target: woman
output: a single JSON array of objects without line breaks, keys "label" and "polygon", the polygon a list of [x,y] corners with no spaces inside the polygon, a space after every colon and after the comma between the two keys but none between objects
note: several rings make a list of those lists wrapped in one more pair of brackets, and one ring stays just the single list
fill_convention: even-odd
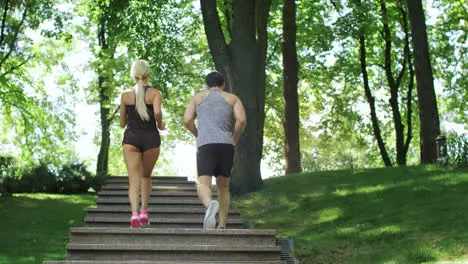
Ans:
[{"label": "woman", "polygon": [[[129,190],[128,194],[132,212],[130,223],[131,228],[139,228],[143,225],[149,225],[148,205],[151,191],[151,174],[160,152],[160,137],[158,129],[165,130],[165,124],[162,120],[162,113],[161,109],[162,97],[160,91],[151,87],[148,83],[149,79],[149,64],[144,60],[137,60],[132,64],[130,73],[136,84],[132,87],[124,91],[121,96],[120,113],[120,123],[121,127],[126,127],[123,140],[123,152],[128,172],[129,182]],[[140,189],[141,191],[141,210],[138,214],[139,199]]]}]

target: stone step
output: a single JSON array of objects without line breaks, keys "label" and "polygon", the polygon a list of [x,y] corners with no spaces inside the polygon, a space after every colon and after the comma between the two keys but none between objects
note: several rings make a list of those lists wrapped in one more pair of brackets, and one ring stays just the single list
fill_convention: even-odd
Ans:
[{"label": "stone step", "polygon": [[[180,198],[176,199],[172,198],[159,198],[151,197],[149,203],[149,207],[155,210],[174,209],[180,209],[189,208],[193,209],[198,208],[205,208],[198,199],[194,198],[191,199],[187,198],[186,199]],[[96,204],[97,208],[113,208],[117,209],[130,208],[130,204],[127,198],[113,197],[111,198],[98,198]]]},{"label": "stone step", "polygon": [[[154,180],[169,181],[187,181],[188,179],[188,177],[184,176],[152,176],[153,181]],[[119,181],[127,181],[128,177],[129,176],[110,176],[105,180],[110,181],[116,180]]]},{"label": "stone step", "polygon": [[[196,185],[196,183],[194,182],[190,182],[186,181],[182,182],[166,182],[154,181],[153,179],[152,184],[152,186],[155,187],[195,187]],[[103,187],[113,187],[128,186],[128,182],[122,182],[118,181],[120,182],[106,182],[104,186],[103,184]]]},{"label": "stone step", "polygon": [[[150,215],[151,228],[202,228],[203,224],[203,217],[197,218],[166,218],[154,217]],[[86,216],[84,220],[86,227],[122,227],[126,228],[129,227],[129,223],[130,217],[94,217]],[[227,227],[231,229],[241,229],[245,228],[244,220],[240,219],[232,219],[228,218],[227,223]]]},{"label": "stone step", "polygon": [[67,245],[68,259],[71,260],[156,260],[165,261],[247,261],[251,260],[262,261],[280,261],[280,248],[276,246],[260,247],[262,246],[236,246],[214,245],[162,245],[157,247],[144,245],[106,244],[77,244],[71,243]]},{"label": "stone step", "polygon": [[[151,207],[148,209],[151,217],[160,218],[181,218],[185,217],[190,218],[203,218],[205,214],[205,208],[185,208],[175,209],[171,208],[160,210]],[[125,217],[130,216],[131,210],[129,207],[125,208],[104,208],[101,207],[97,208],[87,208],[87,216],[92,217]],[[230,210],[228,214],[229,218],[240,218],[240,210]]]},{"label": "stone step", "polygon": [[[152,189],[153,192],[170,192],[174,193],[191,192],[196,192],[196,188],[195,186],[187,187],[167,186],[157,187],[159,186],[153,186]],[[101,188],[102,191],[128,191],[128,186],[126,185],[112,185],[108,186],[106,185]]]},{"label": "stone step", "polygon": [[105,261],[101,260],[97,261],[87,260],[66,260],[64,261],[45,261],[44,264],[283,264],[286,262],[278,261],[137,261],[139,260],[134,261],[130,260],[122,261]]},{"label": "stone step", "polygon": [[91,228],[81,227],[70,229],[70,243],[79,244],[115,244],[138,245],[151,245],[155,247],[169,245],[224,245],[227,247],[252,245],[253,246],[274,246],[276,241],[275,234],[275,230],[260,229],[256,230],[252,229],[238,229],[210,230],[177,228],[144,228],[140,229],[120,228]]},{"label": "stone step", "polygon": [[[149,195],[152,197],[158,197],[185,198],[187,197],[192,198],[196,198],[198,197],[196,191],[177,192],[173,191],[154,191]],[[102,198],[107,197],[127,197],[128,199],[128,191],[126,190],[103,190],[99,192],[98,191],[98,196]],[[217,197],[217,193],[213,193],[213,197]]]}]

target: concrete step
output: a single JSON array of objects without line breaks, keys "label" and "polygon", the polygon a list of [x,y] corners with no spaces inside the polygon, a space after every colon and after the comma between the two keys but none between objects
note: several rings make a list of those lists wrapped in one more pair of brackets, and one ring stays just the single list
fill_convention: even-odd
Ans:
[{"label": "concrete step", "polygon": [[[167,181],[187,181],[188,179],[188,177],[184,176],[152,176],[153,181],[154,180]],[[113,180],[120,181],[126,181],[128,180],[128,176],[126,175],[124,176],[111,176],[107,177],[106,181],[115,181]]]},{"label": "concrete step", "polygon": [[[180,198],[176,199],[172,198],[159,198],[151,197],[149,203],[149,207],[155,210],[174,209],[179,209],[188,208],[192,209],[199,208],[204,208],[200,201],[195,198],[185,198],[187,199]],[[97,208],[116,208],[114,209],[130,208],[130,204],[127,197],[107,197],[105,198],[98,198],[96,204]]]},{"label": "concrete step", "polygon": [[44,264],[283,264],[286,262],[278,261],[140,261],[138,260],[134,261],[130,260],[122,261],[107,261],[101,260],[97,261],[87,260],[66,260],[64,261],[45,261]]},{"label": "concrete step", "polygon": [[[154,217],[150,215],[151,228],[202,228],[203,224],[203,217],[197,218],[166,218]],[[84,220],[86,227],[121,227],[128,228],[129,224],[130,216],[124,217],[94,217],[86,216]],[[241,229],[245,228],[244,220],[240,219],[232,219],[228,218],[227,224],[227,228],[234,229]]]},{"label": "concrete step", "polygon": [[67,245],[68,259],[71,260],[150,260],[171,261],[247,261],[251,260],[262,261],[280,261],[280,248],[276,246],[263,247],[259,246],[238,246],[214,245],[162,245],[157,247],[145,245],[106,244],[77,244],[71,243]]},{"label": "concrete step", "polygon": [[254,246],[274,246],[276,241],[275,236],[275,230],[260,229],[256,230],[252,229],[239,229],[211,230],[176,228],[144,228],[140,229],[120,228],[92,228],[81,227],[70,229],[70,243],[77,244],[115,244],[138,245],[151,245],[155,247],[169,245],[225,245],[226,247],[245,246],[249,245]]},{"label": "concrete step", "polygon": [[[178,182],[162,182],[153,180],[152,182],[152,186],[155,187],[195,187],[197,183],[193,182],[184,181]],[[122,182],[118,181],[120,182],[106,182],[106,184],[102,187],[113,187],[128,186],[128,182]]]},{"label": "concrete step", "polygon": [[[152,189],[153,192],[170,192],[174,193],[187,192],[196,192],[196,188],[195,186],[187,187],[167,186],[157,187],[159,186],[153,186]],[[104,185],[101,190],[104,191],[128,191],[128,185],[109,185],[111,186]]]},{"label": "concrete step", "polygon": [[[205,214],[205,208],[184,208],[176,209],[170,208],[161,210],[150,207],[149,212],[151,217],[160,218],[181,218],[185,217],[190,218],[203,218]],[[128,207],[124,208],[104,208],[101,207],[97,208],[87,208],[87,216],[92,217],[125,217],[130,216],[132,210]],[[229,218],[240,218],[240,210],[230,210],[228,214]]]},{"label": "concrete step", "polygon": [[[196,198],[198,197],[196,191],[186,191],[182,192],[178,191],[155,191],[153,190],[150,195],[151,197],[155,197],[162,198],[160,197],[180,198],[185,198],[187,197],[192,198]],[[99,192],[98,191],[98,196],[102,198],[107,197],[128,197],[128,191],[126,190],[103,190]],[[217,196],[216,192],[213,196],[213,197],[217,197]]]}]

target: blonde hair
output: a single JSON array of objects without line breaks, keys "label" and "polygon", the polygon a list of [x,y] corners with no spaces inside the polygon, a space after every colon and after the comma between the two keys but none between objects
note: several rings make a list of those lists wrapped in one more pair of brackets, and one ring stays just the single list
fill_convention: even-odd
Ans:
[{"label": "blonde hair", "polygon": [[150,71],[148,62],[144,60],[137,60],[132,63],[130,72],[131,76],[136,80],[137,76],[141,78],[136,82],[136,88],[134,88],[136,96],[135,108],[141,119],[145,121],[148,121],[150,117],[148,111],[146,107],[145,98],[145,90],[144,85],[145,85],[144,81],[149,77],[149,73]]}]

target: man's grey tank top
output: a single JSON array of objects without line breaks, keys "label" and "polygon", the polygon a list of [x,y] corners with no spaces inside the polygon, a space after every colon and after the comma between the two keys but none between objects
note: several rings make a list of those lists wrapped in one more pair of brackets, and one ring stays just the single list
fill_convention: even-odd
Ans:
[{"label": "man's grey tank top", "polygon": [[234,145],[233,136],[234,123],[233,110],[233,106],[226,101],[222,95],[222,91],[218,90],[210,90],[208,95],[203,99],[201,103],[196,106],[196,113],[198,121],[198,127],[197,148],[207,144],[215,144],[219,143],[226,144],[230,144]]}]

